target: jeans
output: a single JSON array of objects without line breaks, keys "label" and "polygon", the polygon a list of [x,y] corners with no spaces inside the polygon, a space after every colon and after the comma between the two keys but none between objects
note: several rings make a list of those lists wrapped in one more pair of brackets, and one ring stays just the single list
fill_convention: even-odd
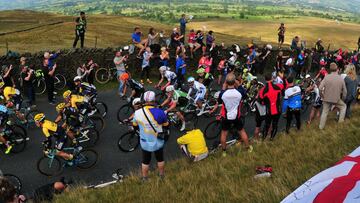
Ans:
[{"label": "jeans", "polygon": [[124,89],[124,81],[120,80],[119,79],[120,76],[124,73],[126,72],[122,70],[117,70],[117,77],[119,82],[119,86],[118,90],[120,94],[122,94]]},{"label": "jeans", "polygon": [[46,84],[48,97],[48,101],[50,102],[54,102],[54,93],[53,95],[54,89],[54,78],[52,77],[47,77],[45,78]]},{"label": "jeans", "polygon": [[346,111],[345,118],[350,118],[351,116],[351,106],[354,100],[355,99],[351,99],[351,100],[345,102],[346,104]]},{"label": "jeans", "polygon": [[142,68],[141,76],[141,80],[143,80],[146,74],[147,79],[149,79],[149,76],[150,66],[147,66]]},{"label": "jeans", "polygon": [[323,107],[321,116],[320,121],[319,129],[321,129],[321,130],[325,128],[326,120],[327,122],[327,117],[332,105],[334,105],[338,108],[340,109],[339,123],[343,122],[345,117],[346,111],[346,104],[341,100],[340,100],[336,103],[331,103],[323,101]]},{"label": "jeans", "polygon": [[26,95],[29,101],[30,106],[31,105],[34,105],[35,101],[35,92],[34,87],[30,86],[31,87],[25,87],[25,89]]},{"label": "jeans", "polygon": [[85,32],[81,33],[79,32],[78,34],[78,31],[75,31],[75,37],[73,45],[73,48],[76,48],[77,44],[77,43],[80,37],[81,43],[81,48],[85,47],[84,46],[84,44]]},{"label": "jeans", "polygon": [[293,117],[294,116],[295,116],[297,129],[300,130],[301,124],[300,109],[287,109],[287,120],[286,129],[286,133],[290,133],[289,132],[291,125],[291,124]]},{"label": "jeans", "polygon": [[277,114],[275,115],[266,115],[265,122],[265,128],[263,130],[263,139],[266,139],[269,130],[272,125],[271,140],[276,136],[278,128],[278,123],[281,114]]}]

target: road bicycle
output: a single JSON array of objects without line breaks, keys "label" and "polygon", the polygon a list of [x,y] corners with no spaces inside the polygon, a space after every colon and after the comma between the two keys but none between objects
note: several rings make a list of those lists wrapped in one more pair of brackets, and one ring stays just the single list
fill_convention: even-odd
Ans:
[{"label": "road bicycle", "polygon": [[87,169],[91,168],[95,166],[98,160],[99,155],[95,150],[91,149],[81,149],[81,147],[72,148],[74,147],[69,147],[62,150],[67,153],[73,154],[74,157],[72,161],[64,160],[63,163],[57,155],[56,157],[57,149],[51,149],[48,154],[40,158],[37,163],[37,170],[42,174],[46,176],[53,176],[58,175],[62,172],[65,167],[76,167],[80,169]]},{"label": "road bicycle", "polygon": [[[206,139],[211,140],[215,139],[216,138],[220,137],[221,131],[221,122],[222,120],[221,115],[215,115],[216,119],[210,122],[205,128],[204,134]],[[233,137],[238,137],[238,133],[234,127],[229,130],[229,132],[228,137],[232,136]],[[244,117],[241,117],[243,123],[245,123],[245,121]]]},{"label": "road bicycle", "polygon": [[[6,125],[4,132],[4,138],[8,141],[10,145],[12,145],[11,153],[18,153],[23,152],[27,144],[27,137],[23,134],[14,130],[8,125]],[[6,146],[2,143],[0,143],[0,149],[4,151],[6,150]]]},{"label": "road bicycle", "polygon": [[[106,84],[112,80],[117,80],[117,71],[116,67],[110,67],[106,68],[101,68],[97,69],[95,73],[95,77],[96,81],[100,84]],[[129,68],[128,67],[125,63],[125,69]]]},{"label": "road bicycle", "polygon": [[[34,73],[35,77],[32,83],[33,83],[33,87],[35,88],[35,94],[38,95],[44,94],[47,89],[47,87],[44,74],[42,70],[40,69],[34,71]],[[64,75],[57,73],[54,76],[54,88],[59,91],[65,88],[66,84],[66,78]]]},{"label": "road bicycle", "polygon": [[80,127],[79,129],[75,129],[75,131],[77,134],[75,137],[80,146],[84,148],[88,148],[96,146],[97,143],[100,137],[99,132],[92,126],[88,126],[86,127]]},{"label": "road bicycle", "polygon": [[92,189],[103,188],[114,184],[121,183],[123,182],[124,176],[122,173],[122,169],[117,169],[112,175],[113,180],[111,181],[106,182],[102,182],[98,184],[94,184],[86,186],[83,187],[86,189]]},{"label": "road bicycle", "polygon": [[100,134],[105,128],[105,122],[102,116],[98,115],[93,115],[89,116],[88,114],[82,115],[81,113],[79,116],[81,122],[84,127],[94,127]]},{"label": "road bicycle", "polygon": [[117,143],[120,150],[124,152],[130,152],[134,151],[138,148],[140,141],[140,137],[139,130],[134,130],[134,129],[131,124],[131,122],[124,122],[120,124],[122,124],[127,125],[128,129],[128,132],[125,133],[120,136]]},{"label": "road bicycle", "polygon": [[0,177],[3,177],[9,181],[15,188],[17,192],[17,194],[20,194],[22,187],[22,183],[19,177],[16,176],[12,174],[4,173],[0,170]]},{"label": "road bicycle", "polygon": [[24,117],[26,121],[26,122],[18,117],[16,114],[15,110],[11,108],[8,108],[9,119],[8,119],[12,124],[12,125],[16,124],[17,126],[21,126],[28,129],[36,127],[34,119],[34,116],[39,113],[40,113],[37,109],[31,108],[31,107],[27,105],[26,106],[27,102],[24,102],[24,105],[19,111]]}]

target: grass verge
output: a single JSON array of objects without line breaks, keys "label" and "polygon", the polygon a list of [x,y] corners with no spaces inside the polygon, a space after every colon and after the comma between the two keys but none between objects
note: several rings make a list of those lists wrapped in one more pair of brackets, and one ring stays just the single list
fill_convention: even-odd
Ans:
[{"label": "grass verge", "polygon": [[[356,148],[360,143],[358,128],[360,124],[360,107],[355,107],[352,120],[338,125],[333,117],[329,117],[326,129],[322,131],[318,130],[317,124],[304,127],[300,133],[292,133],[288,136],[280,134],[274,142],[265,142],[254,145],[254,152],[250,153],[236,147],[230,150],[226,158],[222,158],[220,153],[213,155],[206,160],[195,164],[188,163],[184,158],[168,163],[166,167],[166,178],[161,182],[154,171],[150,176],[150,181],[143,185],[136,174],[131,174],[124,183],[97,190],[86,190],[79,188],[74,189],[70,192],[57,197],[55,202],[186,202],[278,202],[304,182],[322,170],[326,169]],[[255,166],[271,164],[274,170],[273,177],[266,179],[254,180]]]}]

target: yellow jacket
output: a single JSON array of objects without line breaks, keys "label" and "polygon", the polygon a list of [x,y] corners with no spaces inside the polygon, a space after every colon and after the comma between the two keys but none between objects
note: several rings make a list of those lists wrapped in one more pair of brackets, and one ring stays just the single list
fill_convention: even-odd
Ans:
[{"label": "yellow jacket", "polygon": [[208,152],[208,148],[207,148],[204,136],[201,130],[197,129],[188,132],[184,135],[176,140],[179,145],[187,145],[187,148],[191,155],[195,156],[200,155],[204,153]]}]

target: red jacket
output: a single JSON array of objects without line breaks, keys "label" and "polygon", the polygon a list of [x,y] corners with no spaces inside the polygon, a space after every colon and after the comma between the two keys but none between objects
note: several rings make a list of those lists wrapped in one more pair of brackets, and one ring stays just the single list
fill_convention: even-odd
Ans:
[{"label": "red jacket", "polygon": [[267,82],[265,86],[260,90],[259,95],[260,100],[262,100],[265,105],[267,109],[267,113],[271,115],[276,115],[281,113],[281,105],[282,91],[284,90],[285,86],[286,85],[280,84],[276,84],[276,85],[271,82]]}]

